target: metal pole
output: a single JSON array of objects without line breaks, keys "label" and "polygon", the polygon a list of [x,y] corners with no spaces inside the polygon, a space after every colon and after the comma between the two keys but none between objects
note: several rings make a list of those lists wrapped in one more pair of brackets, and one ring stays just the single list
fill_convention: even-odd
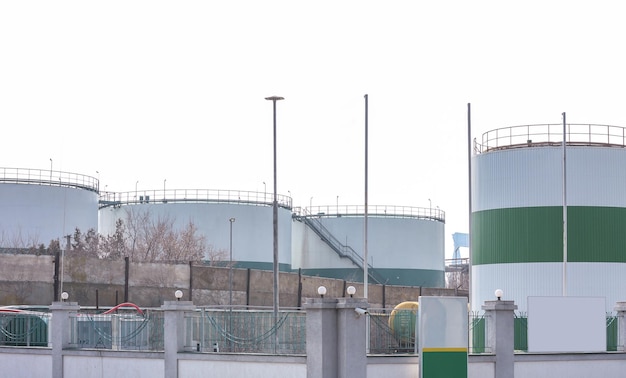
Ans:
[{"label": "metal pole", "polygon": [[567,295],[567,263],[568,259],[567,236],[567,212],[566,167],[566,113],[564,112],[562,113],[563,119],[563,130],[562,153],[562,173],[563,203],[563,272],[562,295],[565,296]]},{"label": "metal pole", "polygon": [[232,263],[233,259],[232,250],[232,244],[233,224],[236,218],[231,218],[229,219],[230,225],[230,234],[229,249],[230,253],[229,262],[229,306],[232,311],[232,294],[233,280]]},{"label": "metal pole", "polygon": [[277,319],[279,304],[279,275],[278,252],[278,239],[277,232],[278,234],[277,217],[278,219],[277,210],[277,154],[276,131],[276,101],[274,98],[273,103],[273,177],[273,254],[273,266],[274,280],[273,284],[274,308],[273,307],[275,319],[276,321]]},{"label": "metal pole", "polygon": [[[265,99],[273,101],[273,177],[274,181],[273,200],[273,278],[273,308],[274,324],[277,325],[278,321],[279,299],[279,274],[278,251],[278,215],[277,192],[277,161],[276,124],[276,101],[285,99],[283,97],[273,96]],[[276,353],[278,341],[278,334],[276,331],[276,336],[274,348]]]},{"label": "metal pole", "polygon": [[468,279],[469,283],[468,290],[468,299],[471,307],[472,303],[472,270],[472,245],[471,241],[472,237],[472,171],[471,166],[472,148],[471,125],[471,105],[469,102],[467,105],[467,152],[468,174],[468,219],[468,232],[469,260]]},{"label": "metal pole", "polygon": [[364,204],[364,262],[363,266],[364,276],[364,298],[367,299],[368,297],[368,95],[366,94],[364,95],[365,101],[365,182],[364,186],[365,190],[364,197],[365,197]]},{"label": "metal pole", "polygon": [[[232,237],[233,223],[235,220],[235,218],[229,218],[230,226],[230,234],[229,249],[230,253],[229,264],[229,334],[232,335],[232,303],[233,273],[232,268],[233,270],[232,263]],[[229,341],[228,343],[229,347],[229,351],[232,352],[233,350],[233,346],[231,338],[229,336]]]}]

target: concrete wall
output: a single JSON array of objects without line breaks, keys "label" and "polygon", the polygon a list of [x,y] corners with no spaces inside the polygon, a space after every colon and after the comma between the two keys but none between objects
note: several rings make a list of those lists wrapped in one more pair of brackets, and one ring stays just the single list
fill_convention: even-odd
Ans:
[{"label": "concrete wall", "polygon": [[30,349],[22,348],[0,348],[0,376],[4,377],[19,378],[30,378],[34,377],[43,378],[52,378],[52,358],[50,349],[42,349],[38,350],[34,348]]},{"label": "concrete wall", "polygon": [[[199,353],[180,353],[179,357],[179,377],[189,378],[210,376],[233,377],[255,377],[281,376],[306,378],[306,356],[266,356]],[[585,378],[592,377],[615,378],[623,377],[623,373],[626,369],[626,355],[622,353],[600,353],[598,354],[517,354],[515,358],[514,373],[515,378],[547,378],[562,377]],[[126,377],[163,377],[163,353],[153,352],[123,352],[84,350],[65,350],[63,359],[64,369],[64,378],[76,377],[87,378]],[[16,378],[52,378],[51,350],[46,348],[8,348],[0,348],[0,376]],[[367,378],[418,378],[419,360],[417,356],[367,356]],[[495,359],[493,355],[469,355],[468,378],[494,378]]]},{"label": "concrete wall", "polygon": [[[192,299],[196,305],[227,305],[229,301],[229,268],[199,265],[158,263],[130,263],[128,267],[128,301],[143,307],[158,307],[166,300],[174,300],[173,293],[178,289],[183,290],[186,299]],[[111,261],[72,255],[67,255],[58,271],[63,273],[62,286],[59,291],[68,291],[70,299],[84,306],[113,306],[124,301],[126,281],[126,265],[124,260]],[[43,255],[0,254],[0,305],[46,305],[54,301],[54,256]],[[322,285],[327,288],[327,296],[340,297],[345,296],[345,288],[349,285],[356,286],[358,297],[363,293],[363,282],[347,282],[343,280],[299,275],[295,273],[280,273],[280,307],[298,307],[304,297],[317,297],[317,288]],[[273,302],[273,273],[267,270],[233,269],[232,294],[234,305],[271,306]],[[369,285],[369,303],[372,308],[393,307],[404,301],[416,301],[420,295],[456,295],[452,289],[395,286]]]}]

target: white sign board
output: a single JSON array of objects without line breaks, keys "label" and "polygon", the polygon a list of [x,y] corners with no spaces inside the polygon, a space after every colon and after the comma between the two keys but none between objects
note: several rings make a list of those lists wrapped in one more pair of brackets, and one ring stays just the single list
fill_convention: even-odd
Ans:
[{"label": "white sign board", "polygon": [[528,297],[528,352],[606,352],[606,324],[605,297]]},{"label": "white sign board", "polygon": [[441,297],[419,296],[418,318],[419,322],[418,330],[420,366],[420,378],[467,378],[468,374],[468,314],[467,297]]}]

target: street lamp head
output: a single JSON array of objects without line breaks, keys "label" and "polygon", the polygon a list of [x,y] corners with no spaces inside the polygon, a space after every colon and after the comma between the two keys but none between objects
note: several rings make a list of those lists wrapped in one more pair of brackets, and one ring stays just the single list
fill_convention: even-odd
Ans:
[{"label": "street lamp head", "polygon": [[356,292],[356,288],[353,286],[348,286],[346,290],[347,292],[350,296],[350,297],[354,297],[353,296]]},{"label": "street lamp head", "polygon": [[325,297],[324,296],[327,292],[327,290],[325,286],[319,286],[317,290],[317,291],[321,298]]},{"label": "street lamp head", "polygon": [[235,222],[235,218],[233,218],[235,217],[231,218],[228,220],[232,223]]},{"label": "street lamp head", "polygon": [[275,101],[281,100],[284,100],[284,98],[279,96],[272,96],[271,97],[267,97],[264,99],[268,100]]},{"label": "street lamp head", "polygon": [[498,301],[500,301],[503,295],[503,290],[500,289],[496,289],[494,293]]}]

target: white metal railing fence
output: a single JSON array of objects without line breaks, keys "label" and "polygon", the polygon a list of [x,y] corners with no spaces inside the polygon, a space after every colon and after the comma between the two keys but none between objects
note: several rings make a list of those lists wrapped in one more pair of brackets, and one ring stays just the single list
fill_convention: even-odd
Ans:
[{"label": "white metal railing fence", "polygon": [[163,311],[157,310],[147,310],[141,314],[135,313],[96,314],[87,312],[71,314],[69,323],[70,345],[75,348],[84,349],[136,350],[147,351],[163,351],[164,323]]},{"label": "white metal railing fence", "polygon": [[0,183],[26,184],[35,185],[41,185],[67,187],[84,189],[96,192],[99,192],[99,179],[90,176],[69,172],[49,170],[22,168],[8,168],[0,167]]},{"label": "white metal railing fence", "polygon": [[281,310],[275,323],[273,311],[269,310],[253,310],[201,308],[185,314],[185,349],[203,352],[256,353],[291,355],[301,355],[306,354],[306,312],[295,310]]},{"label": "white metal railing fence", "polygon": [[[474,149],[476,153],[483,153],[493,150],[534,146],[557,145],[563,144],[563,124],[534,124],[506,127],[488,131],[482,134],[482,139],[474,142]],[[568,145],[609,146],[626,147],[626,128],[618,126],[591,124],[566,124],[565,138]]]},{"label": "white metal railing fence", "polygon": [[[273,193],[223,189],[162,189],[160,190],[140,190],[124,192],[114,192],[104,191],[100,193],[100,207],[117,206],[127,204],[172,203],[191,202],[222,203],[231,203],[259,205],[273,205]],[[278,206],[285,208],[291,209],[292,203],[291,197],[278,194],[276,198]]]}]

